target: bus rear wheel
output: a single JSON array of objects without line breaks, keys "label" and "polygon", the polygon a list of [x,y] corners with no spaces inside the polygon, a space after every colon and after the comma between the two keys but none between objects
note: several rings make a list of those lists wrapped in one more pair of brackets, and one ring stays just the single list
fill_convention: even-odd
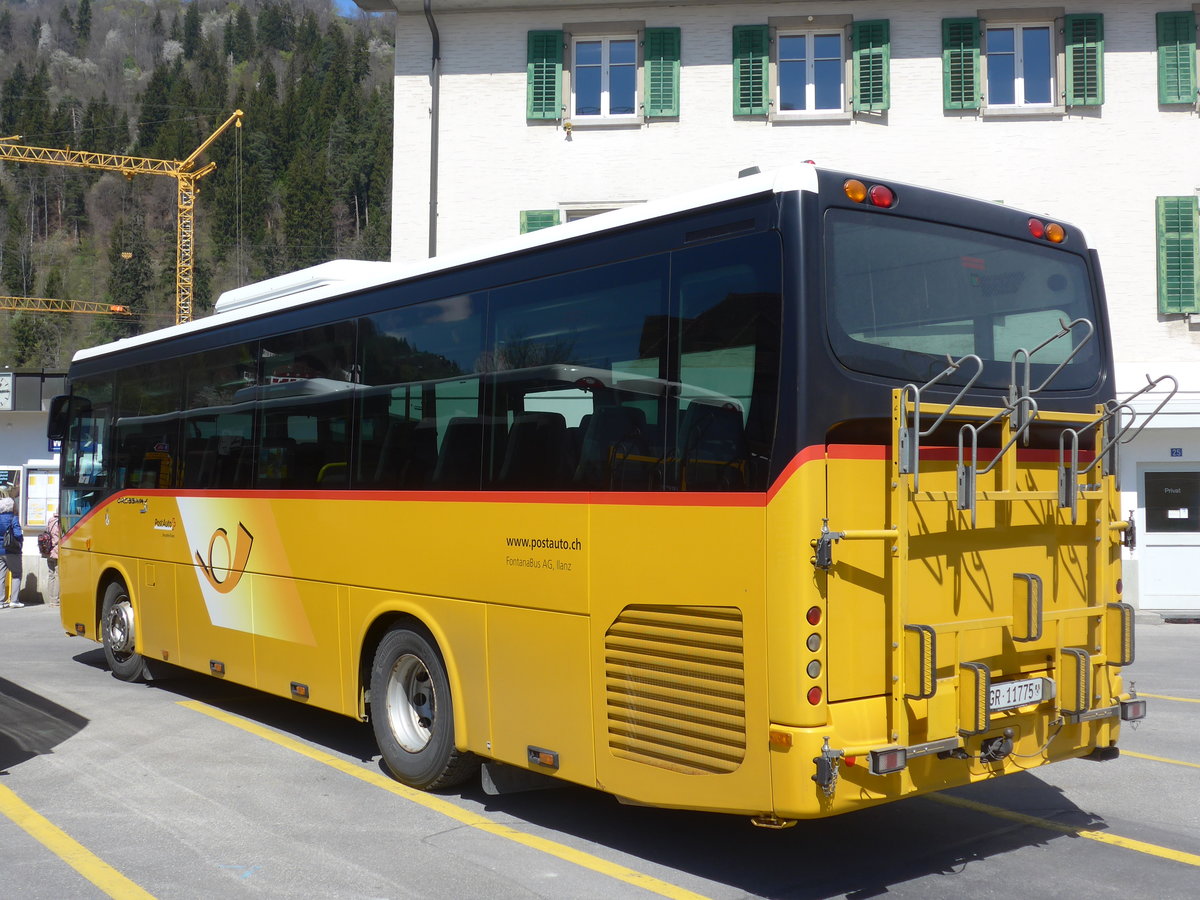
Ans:
[{"label": "bus rear wheel", "polygon": [[120,582],[113,582],[106,588],[101,611],[101,636],[106,659],[113,676],[121,680],[131,682],[139,680],[143,673],[143,658],[133,650],[136,643],[136,624],[134,611],[126,586]]},{"label": "bus rear wheel", "polygon": [[477,757],[456,749],[454,739],[453,703],[444,661],[429,634],[397,627],[386,634],[376,650],[370,680],[370,712],[373,729],[385,764],[396,779],[414,788],[429,790],[453,786],[468,779],[478,767]]}]

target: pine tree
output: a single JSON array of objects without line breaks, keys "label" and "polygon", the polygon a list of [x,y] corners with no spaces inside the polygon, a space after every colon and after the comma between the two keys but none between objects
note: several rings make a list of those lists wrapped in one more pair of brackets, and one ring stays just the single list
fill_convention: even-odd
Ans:
[{"label": "pine tree", "polygon": [[192,59],[199,48],[202,35],[200,14],[197,1],[193,0],[187,6],[187,10],[184,17],[182,36],[182,42],[184,58],[188,60]]},{"label": "pine tree", "polygon": [[149,302],[154,285],[154,269],[149,245],[140,213],[135,213],[131,219],[119,218],[111,233],[108,255],[110,270],[105,292],[106,302],[127,307],[133,318],[106,317],[104,331],[110,339],[137,333],[137,319],[150,311]]},{"label": "pine tree", "polygon": [[92,24],[91,5],[90,0],[80,0],[76,20],[75,32],[81,47],[86,46],[90,38]]},{"label": "pine tree", "polygon": [[307,139],[300,142],[300,147],[287,172],[284,191],[285,214],[284,227],[287,243],[286,258],[290,267],[297,270],[332,258],[333,243],[332,226],[332,200],[327,183],[324,153],[313,149],[315,142]]}]

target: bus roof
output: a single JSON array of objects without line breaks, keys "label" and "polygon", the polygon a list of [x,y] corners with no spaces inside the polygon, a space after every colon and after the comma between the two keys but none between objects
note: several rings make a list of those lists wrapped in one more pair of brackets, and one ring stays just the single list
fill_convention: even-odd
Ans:
[{"label": "bus roof", "polygon": [[694,209],[713,206],[761,194],[817,189],[816,168],[808,164],[761,174],[753,174],[732,181],[539,230],[443,256],[400,263],[336,260],[224,292],[209,316],[78,351],[73,360],[88,359],[263,315],[278,312],[344,294],[457,268],[527,250],[616,229]]}]

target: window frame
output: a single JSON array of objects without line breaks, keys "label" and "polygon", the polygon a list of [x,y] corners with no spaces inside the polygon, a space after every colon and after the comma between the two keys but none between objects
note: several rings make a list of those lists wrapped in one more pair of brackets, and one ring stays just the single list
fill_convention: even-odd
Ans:
[{"label": "window frame", "polygon": [[[978,9],[974,17],[951,17],[942,19],[944,99],[943,106],[945,112],[971,111],[986,117],[1021,116],[1062,117],[1067,113],[1066,99],[1068,85],[1067,68],[1066,11],[1061,7],[1033,7],[1004,9]],[[1051,60],[1051,101],[1047,103],[995,104],[988,99],[989,57],[987,37],[990,30],[1008,28],[1041,28],[1049,28]],[[952,67],[963,65],[965,60],[975,81],[975,97],[952,99],[950,82]],[[976,29],[974,46],[950,46],[948,28],[972,23]]]},{"label": "window frame", "polygon": [[[1056,76],[1055,27],[1053,22],[985,22],[983,28],[984,44],[982,58],[985,76],[984,81],[984,95],[987,106],[995,110],[1045,111],[1060,104],[1056,102],[1061,92]],[[1025,37],[1026,31],[1046,30],[1048,40],[1049,101],[1027,101],[1026,52]],[[1001,103],[991,101],[993,61],[1011,54],[1013,61],[1012,85],[1013,103]],[[993,34],[1009,30],[1013,37],[1012,51],[992,50]]]},{"label": "window frame", "polygon": [[[825,15],[821,16],[807,16],[769,17],[768,22],[768,67],[767,76],[768,120],[777,123],[847,121],[853,119],[852,97],[854,78],[853,15]],[[782,63],[780,56],[781,37],[805,36],[807,49],[805,86],[806,102],[811,94],[815,100],[816,84],[809,76],[815,64],[815,36],[836,34],[839,38],[840,66],[840,106],[836,108],[808,108],[801,110],[782,110],[782,103],[780,70]]]},{"label": "window frame", "polygon": [[[845,51],[846,37],[844,30],[838,29],[831,30],[817,29],[791,30],[779,30],[776,36],[776,53],[777,77],[774,85],[773,98],[778,116],[812,116],[844,111],[846,107]],[[817,38],[832,37],[838,41],[838,62],[840,103],[838,107],[817,107],[819,88],[817,75],[817,61],[829,61],[832,57],[818,57]],[[783,54],[783,43],[786,38],[798,38],[804,41],[805,54],[802,59],[804,64],[804,107],[799,109],[784,109],[784,80],[782,74],[785,63],[796,62],[801,60],[785,60]]]},{"label": "window frame", "polygon": [[[595,34],[569,31],[567,60],[565,67],[570,73],[570,82],[567,95],[567,115],[574,126],[598,123],[607,124],[641,123],[644,118],[644,87],[643,70],[644,66],[643,39],[638,31]],[[577,48],[581,43],[601,43],[601,61],[599,65],[601,76],[600,101],[602,111],[598,114],[580,114],[577,108],[578,69],[582,66],[577,62]],[[634,52],[634,90],[631,113],[611,113],[611,73],[613,66],[609,50],[612,42],[632,41]],[[627,62],[616,65],[628,66]]]},{"label": "window frame", "polygon": [[[569,23],[556,30],[532,30],[527,33],[527,122],[552,121],[569,129],[637,127],[656,119],[678,118],[680,105],[680,80],[682,46],[681,29],[676,26],[647,26],[644,21]],[[607,53],[612,40],[633,40],[635,53],[634,110],[631,114],[578,115],[576,111],[577,45],[584,42],[601,41],[604,45],[602,64],[602,98],[610,98],[611,63]]]}]

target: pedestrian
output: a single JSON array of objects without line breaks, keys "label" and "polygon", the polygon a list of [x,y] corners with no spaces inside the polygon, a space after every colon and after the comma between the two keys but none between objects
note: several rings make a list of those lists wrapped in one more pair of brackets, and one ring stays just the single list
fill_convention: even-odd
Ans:
[{"label": "pedestrian", "polygon": [[61,538],[61,527],[59,515],[54,514],[45,530],[51,535],[51,548],[47,560],[48,571],[47,588],[47,593],[50,605],[56,607],[60,606],[60,589],[58,569],[59,559],[59,545]]},{"label": "pedestrian", "polygon": [[3,588],[5,575],[11,576],[11,585],[5,602],[0,603],[0,608],[20,608],[25,605],[18,600],[22,571],[22,551],[23,535],[15,508],[14,500],[10,497],[2,497],[0,501],[0,539],[3,543],[4,552],[0,562],[0,589]]}]

